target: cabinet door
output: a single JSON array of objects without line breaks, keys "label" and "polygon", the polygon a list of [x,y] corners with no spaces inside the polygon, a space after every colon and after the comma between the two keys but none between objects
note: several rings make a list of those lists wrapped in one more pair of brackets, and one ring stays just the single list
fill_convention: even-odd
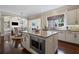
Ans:
[{"label": "cabinet door", "polygon": [[58,34],[58,39],[64,41],[65,41],[65,31],[60,31]]},{"label": "cabinet door", "polygon": [[66,41],[69,42],[74,43],[75,37],[74,32],[68,31],[66,33]]},{"label": "cabinet door", "polygon": [[76,20],[76,8],[75,10],[71,10],[67,12],[67,24],[70,25],[74,25]]},{"label": "cabinet door", "polygon": [[26,43],[25,45],[26,40],[26,36],[25,33],[22,33],[23,40],[22,41],[22,45],[25,49],[25,47]]},{"label": "cabinet door", "polygon": [[29,34],[23,33],[23,37],[22,35],[23,39],[22,44],[25,49],[26,47],[27,51],[30,47],[30,38]]},{"label": "cabinet door", "polygon": [[79,25],[79,9],[77,9],[77,21]]},{"label": "cabinet door", "polygon": [[58,34],[54,34],[56,35],[53,35],[53,45],[54,43],[53,49],[56,51],[58,47]]},{"label": "cabinet door", "polygon": [[75,43],[78,44],[79,44],[79,32],[76,32],[75,35]]},{"label": "cabinet door", "polygon": [[22,44],[24,48],[29,49],[30,45],[30,38],[29,34],[23,33],[23,39]]},{"label": "cabinet door", "polygon": [[27,48],[28,51],[30,47],[30,35],[28,34],[26,34],[26,43],[25,41]]}]

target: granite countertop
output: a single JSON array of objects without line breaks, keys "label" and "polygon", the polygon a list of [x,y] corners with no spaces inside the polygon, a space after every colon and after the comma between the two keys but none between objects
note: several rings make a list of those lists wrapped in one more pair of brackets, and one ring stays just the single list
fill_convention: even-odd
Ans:
[{"label": "granite countertop", "polygon": [[45,31],[41,30],[37,32],[32,31],[32,32],[23,31],[23,32],[28,33],[32,35],[34,35],[44,37],[46,38],[50,36],[58,33],[57,31]]}]

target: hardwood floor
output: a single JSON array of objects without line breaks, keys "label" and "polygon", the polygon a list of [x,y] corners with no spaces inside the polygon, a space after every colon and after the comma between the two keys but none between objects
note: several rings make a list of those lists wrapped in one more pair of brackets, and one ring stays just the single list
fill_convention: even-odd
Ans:
[{"label": "hardwood floor", "polygon": [[4,51],[0,53],[1,54],[29,54],[31,53],[27,51],[27,53],[22,50],[24,49],[20,46],[17,48],[13,47],[15,46],[9,45],[11,44],[7,41],[5,41],[4,44],[4,48],[2,47],[4,49],[0,49],[2,51]]},{"label": "hardwood floor", "polygon": [[1,39],[0,46],[0,54],[30,54],[30,52],[28,51],[26,52],[24,51],[22,46],[20,45],[16,48],[14,44],[14,46],[9,42],[11,41],[6,41],[4,40],[4,36],[0,36],[0,41]]},{"label": "hardwood floor", "polygon": [[[72,45],[64,42],[58,41],[58,54],[79,54],[79,47],[77,46]],[[4,43],[4,49],[1,51],[4,51],[0,54],[31,54],[31,53],[21,47],[16,48],[11,45],[6,41]]]},{"label": "hardwood floor", "polygon": [[9,44],[6,40],[4,43],[4,49],[3,54],[24,54],[24,52],[23,52],[21,47],[17,48],[16,48],[11,45],[10,46],[10,42]]},{"label": "hardwood floor", "polygon": [[60,50],[65,54],[79,54],[79,46],[78,45],[65,42],[61,41],[58,41],[58,46],[59,50]]}]

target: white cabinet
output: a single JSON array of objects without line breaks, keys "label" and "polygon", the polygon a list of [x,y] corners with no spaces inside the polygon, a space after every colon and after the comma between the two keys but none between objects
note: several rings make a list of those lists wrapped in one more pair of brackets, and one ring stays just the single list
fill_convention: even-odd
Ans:
[{"label": "white cabinet", "polygon": [[59,31],[58,35],[58,39],[64,41],[65,41],[65,31]]},{"label": "white cabinet", "polygon": [[55,49],[53,49],[55,52],[58,47],[58,34],[54,34],[56,35],[53,35],[53,45],[54,43],[53,48]]},{"label": "white cabinet", "polygon": [[75,35],[74,43],[79,44],[79,32],[76,32]]},{"label": "white cabinet", "polygon": [[46,54],[50,54],[55,53],[58,47],[58,34],[55,34],[51,36],[46,39],[45,40],[45,52]]},{"label": "white cabinet", "polygon": [[26,44],[25,45],[26,37],[25,33],[22,33],[22,35],[23,39],[22,44],[24,48]]},{"label": "white cabinet", "polygon": [[79,9],[77,9],[77,21],[79,25]]},{"label": "white cabinet", "polygon": [[66,41],[67,42],[79,44],[79,32],[67,31],[60,31],[58,37],[59,40]]},{"label": "white cabinet", "polygon": [[23,39],[22,43],[23,47],[27,49],[28,51],[30,47],[30,38],[29,34],[23,33]]},{"label": "white cabinet", "polygon": [[76,12],[77,10],[76,9],[74,10],[67,11],[67,24],[70,25],[74,25],[76,21]]},{"label": "white cabinet", "polygon": [[79,32],[66,31],[66,41],[69,42],[79,44]]},{"label": "white cabinet", "polygon": [[66,41],[69,42],[74,43],[75,41],[74,42],[75,37],[75,33],[70,31],[66,31]]},{"label": "white cabinet", "polygon": [[29,34],[26,34],[26,45],[25,46],[27,47],[27,51],[30,47],[30,38]]},{"label": "white cabinet", "polygon": [[66,15],[67,13],[67,25],[72,25],[79,24],[79,9],[75,9],[73,10],[67,11]]}]

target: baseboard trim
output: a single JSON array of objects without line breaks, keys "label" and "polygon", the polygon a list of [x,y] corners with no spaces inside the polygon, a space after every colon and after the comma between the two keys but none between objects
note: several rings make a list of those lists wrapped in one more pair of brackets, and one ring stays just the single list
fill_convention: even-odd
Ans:
[{"label": "baseboard trim", "polygon": [[62,42],[63,42],[71,45],[79,47],[79,44],[68,42],[60,40],[57,41]]}]

